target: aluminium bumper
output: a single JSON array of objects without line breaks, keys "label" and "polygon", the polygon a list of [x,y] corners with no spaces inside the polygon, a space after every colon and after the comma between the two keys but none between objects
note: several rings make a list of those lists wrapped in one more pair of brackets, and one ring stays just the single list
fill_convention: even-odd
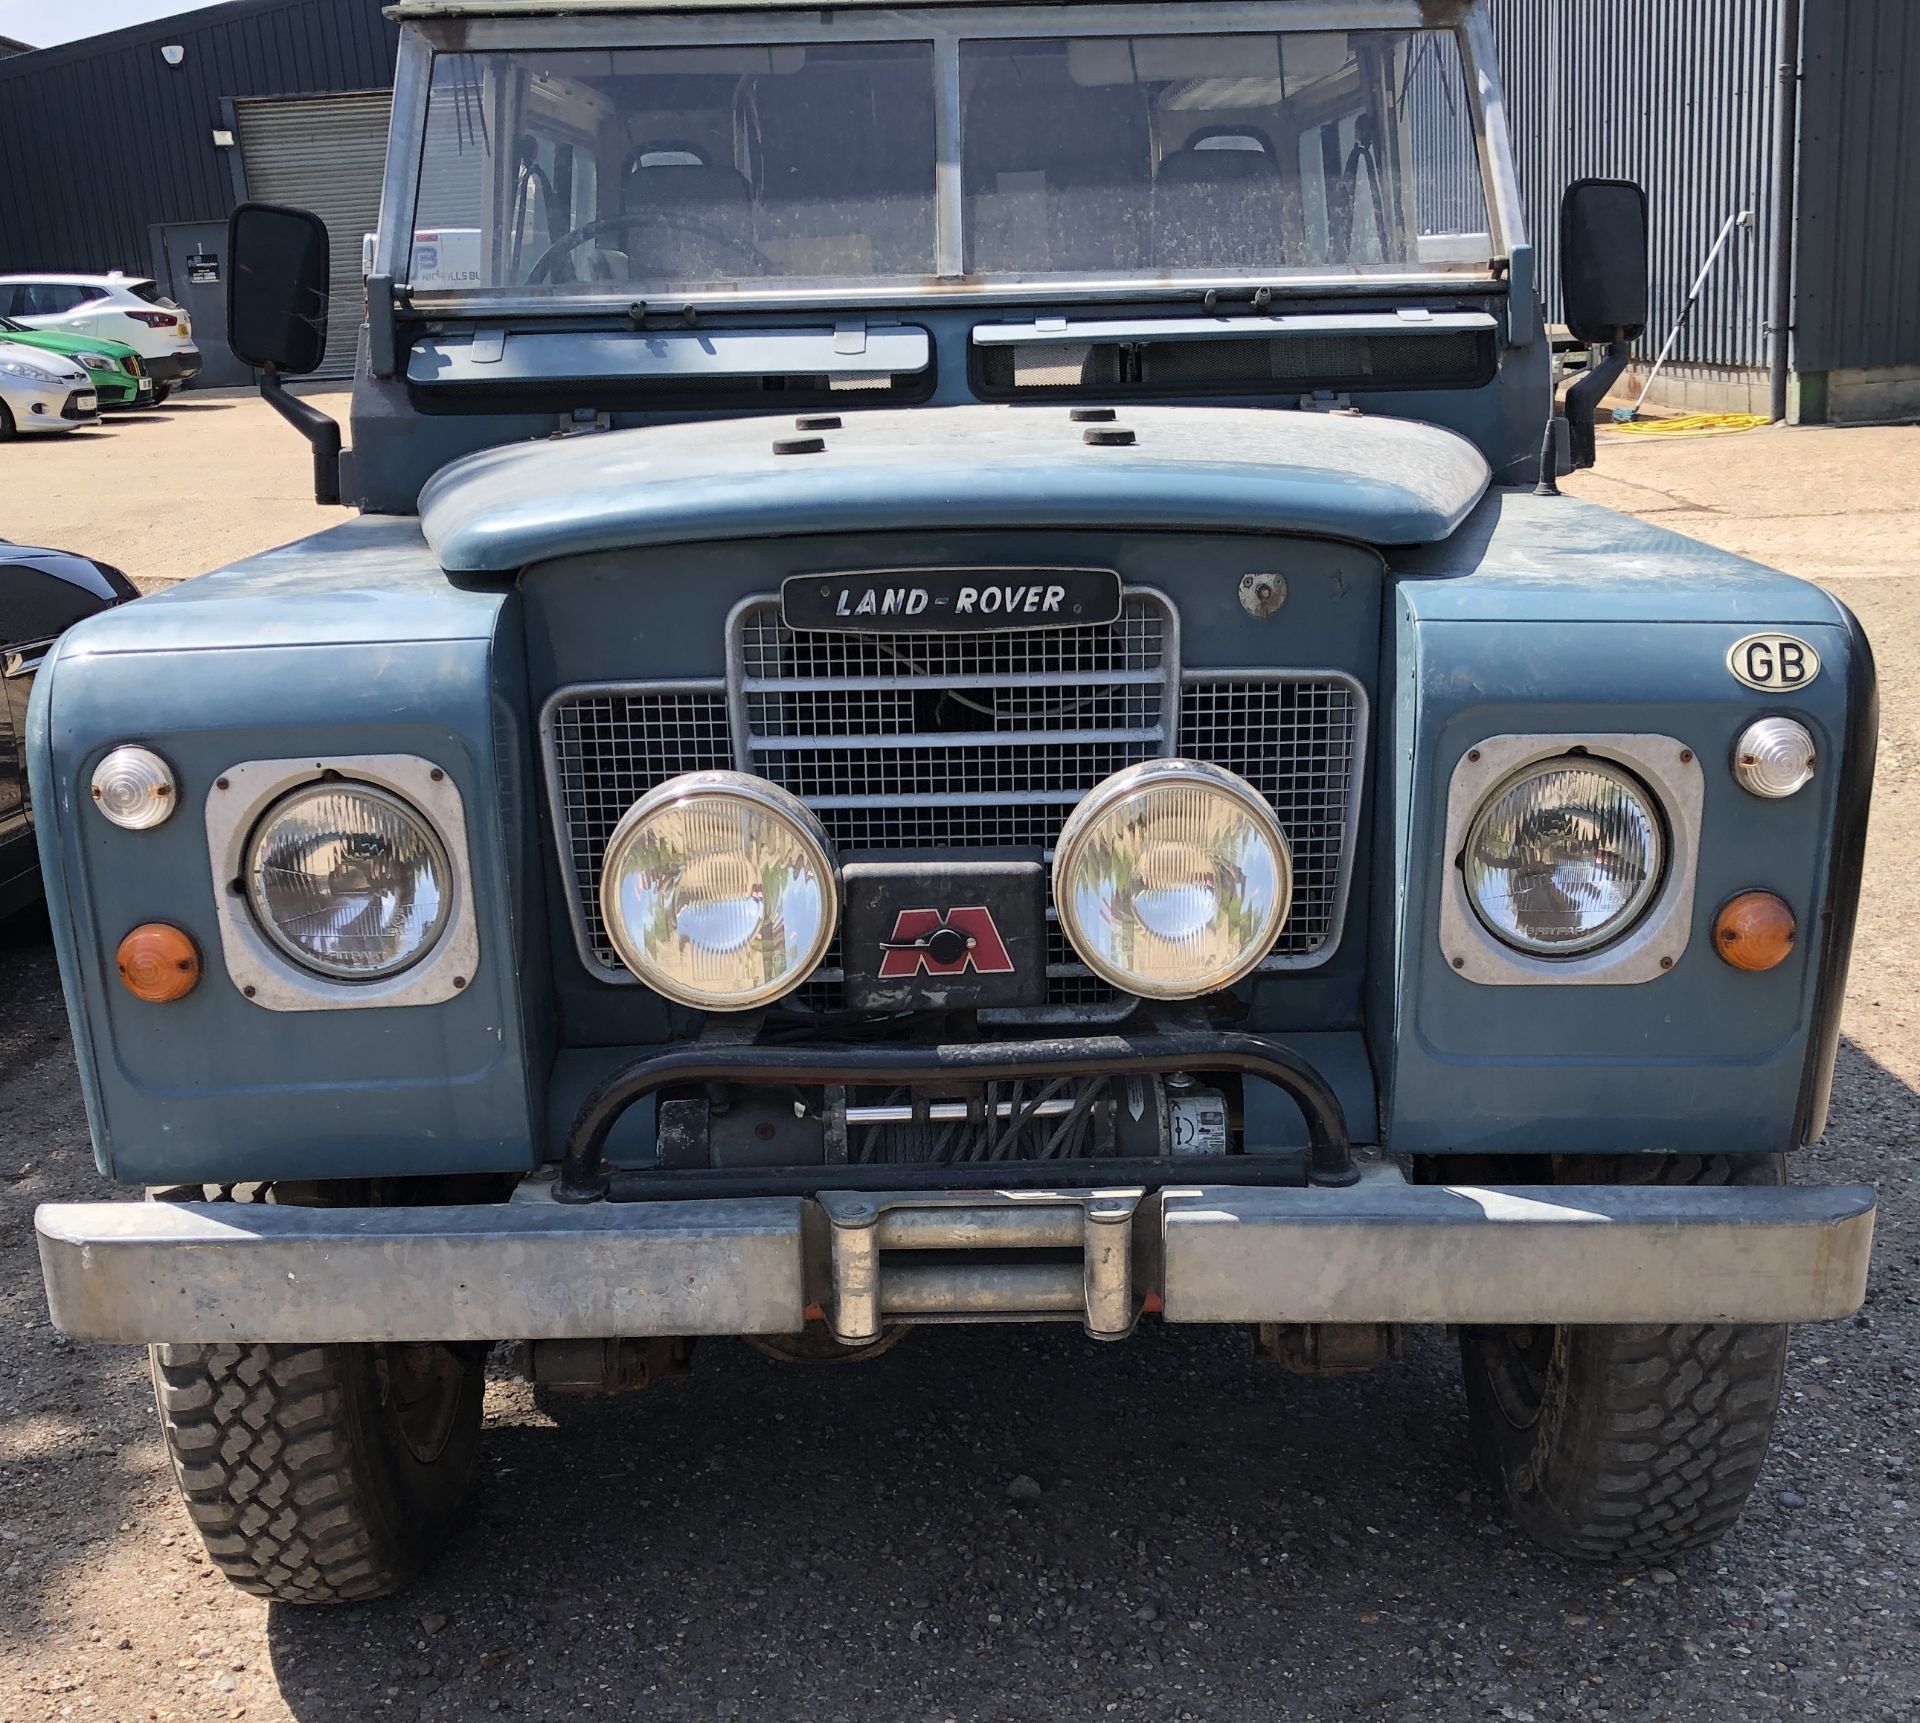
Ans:
[{"label": "aluminium bumper", "polygon": [[142,1342],[504,1340],[794,1332],[817,1305],[843,1339],[872,1339],[886,1321],[1078,1320],[1099,1339],[1127,1334],[1153,1292],[1170,1322],[1642,1323],[1807,1321],[1845,1317],[1863,1302],[1875,1207],[1870,1187],[1416,1187],[1376,1164],[1351,1188],[1172,1187],[1163,1191],[905,1192],[563,1206],[549,1201],[443,1208],[329,1209],[221,1204],[97,1203],[43,1205],[35,1222],[54,1324],[75,1339]]}]

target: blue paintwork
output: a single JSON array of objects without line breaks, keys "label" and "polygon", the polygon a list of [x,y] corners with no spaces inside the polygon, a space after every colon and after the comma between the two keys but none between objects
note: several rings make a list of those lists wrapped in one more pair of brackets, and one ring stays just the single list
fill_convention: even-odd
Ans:
[{"label": "blue paintwork", "polygon": [[[28,741],[36,803],[55,812],[41,824],[42,859],[96,1153],[103,1172],[130,1183],[163,1183],[259,1176],[326,1177],[525,1168],[533,1160],[535,1081],[544,1074],[543,1029],[529,1027],[521,993],[528,882],[499,814],[521,822],[526,812],[518,622],[508,590],[461,592],[432,570],[413,528],[359,521],[111,614],[66,636],[38,679]],[[432,1008],[276,1014],[243,999],[221,962],[202,807],[220,773],[239,760],[380,752],[416,752],[447,769],[466,802],[482,954],[473,982],[457,998]],[[130,738],[150,742],[171,762],[181,784],[181,812],[153,832],[126,832],[101,819],[84,795],[92,769],[108,746]],[[145,1006],[119,985],[112,953],[126,930],[160,918],[192,934],[205,958],[203,983],[181,1003]]]},{"label": "blue paintwork", "polygon": [[1317,534],[1390,544],[1422,543],[1446,536],[1463,520],[1488,486],[1488,465],[1472,445],[1452,433],[1408,421],[1216,408],[1128,407],[1123,419],[1139,440],[1131,447],[1094,446],[1065,408],[975,406],[865,414],[826,434],[822,453],[780,454],[763,423],[732,421],[580,436],[479,454],[445,469],[419,499],[425,538],[447,569],[466,572],[509,570],[554,557],[601,550],[763,535],[1001,526],[1244,527]]},{"label": "blue paintwork", "polygon": [[[472,452],[548,439],[563,420],[559,410],[535,410],[521,397],[508,393],[485,403],[441,400],[441,391],[411,389],[403,379],[375,379],[363,368],[355,384],[351,427],[354,452],[346,491],[373,512],[407,515],[417,512],[421,490],[441,467]],[[1530,478],[1536,462],[1548,394],[1550,354],[1545,341],[1500,347],[1498,374],[1484,386],[1471,389],[1378,388],[1347,391],[1368,415],[1428,423],[1454,431],[1476,445],[1502,484]],[[975,401],[970,372],[973,331],[983,323],[1021,312],[985,307],[930,306],[909,314],[933,339],[934,357],[929,406],[957,406]],[[739,419],[745,410],[736,401],[719,410],[692,393],[677,401],[639,406],[609,381],[603,388],[570,384],[557,392],[564,407],[604,412],[615,429]],[[817,326],[818,314],[796,313],[789,317],[702,315],[702,330]],[[1407,302],[1404,294],[1331,300],[1287,300],[1287,310],[1390,311]],[[1102,317],[1185,317],[1194,307],[1160,302],[1100,307]],[[1297,410],[1302,390],[1277,385],[1271,392],[1235,396],[1236,407]],[[806,409],[842,414],[850,426],[872,412],[856,391],[833,394],[828,405]],[[1504,289],[1494,298],[1449,295],[1434,301],[1436,308],[1480,305],[1501,319],[1509,315]],[[771,436],[792,427],[792,408],[755,420]],[[1168,398],[1160,405],[1199,409],[1219,405],[1217,397]],[[629,328],[623,320],[599,331],[605,335]],[[1537,308],[1529,306],[1525,320],[1537,323]]]},{"label": "blue paintwork", "polygon": [[[1578,501],[1496,492],[1450,544],[1398,555],[1382,657],[1380,793],[1368,1031],[1383,1082],[1387,1139],[1400,1153],[1791,1150],[1796,1098],[1807,1056],[1829,843],[1840,776],[1850,661],[1845,610],[1819,588],[1669,532]],[[1451,972],[1438,938],[1446,784],[1467,749],[1496,733],[1631,730],[1670,735],[1695,751],[1706,774],[1704,823],[1691,942],[1673,972],[1642,985],[1604,988],[1480,987]],[[1734,737],[1756,715],[1789,712],[1813,730],[1823,767],[1814,786],[1786,801],[1764,801],[1738,789],[1729,770]],[[1787,963],[1763,976],[1737,973],[1711,952],[1711,917],[1731,895],[1751,887],[1776,890],[1797,910],[1804,934]],[[1814,643],[1824,663],[1817,681],[1786,699],[1738,684],[1723,664],[1729,646],[1762,626],[1786,626]]]},{"label": "blue paintwork", "polygon": [[[40,677],[30,748],[47,875],[88,1105],[103,1169],[130,1182],[516,1169],[545,1155],[592,1054],[687,1030],[643,990],[593,982],[573,958],[531,746],[537,702],[564,680],[718,673],[725,611],[800,567],[1040,558],[1103,563],[1168,590],[1182,609],[1187,663],[1335,665],[1377,682],[1368,809],[1345,942],[1321,970],[1258,979],[1247,991],[1253,1026],[1332,1038],[1360,1138],[1377,1115],[1350,1037],[1364,1033],[1388,1143],[1399,1151],[1783,1148],[1807,1048],[1816,936],[1772,975],[1740,976],[1713,958],[1700,925],[1675,972],[1645,986],[1604,990],[1483,989],[1450,973],[1438,948],[1436,843],[1446,779],[1465,748],[1503,730],[1632,728],[1670,733],[1697,749],[1709,776],[1697,920],[1737,889],[1764,884],[1804,907],[1820,902],[1850,664],[1843,611],[1816,587],[1580,502],[1494,491],[1449,540],[1390,554],[1264,532],[1268,486],[1252,475],[1240,484],[1241,534],[956,531],[792,537],[787,520],[814,518],[805,498],[755,496],[756,538],[597,552],[538,565],[518,580],[443,576],[414,523],[367,518],[79,626]],[[480,974],[460,999],[431,1008],[279,1015],[241,1000],[219,963],[200,807],[213,777],[236,760],[308,753],[420,752],[446,765],[466,796],[483,923]],[[73,797],[106,747],[132,737],[158,745],[182,776],[184,814],[151,834],[113,829]],[[1724,761],[1734,733],[1755,712],[1782,708],[1811,724],[1829,769],[1811,791],[1780,804],[1734,789]],[[127,927],[160,916],[188,928],[211,959],[200,991],[176,1007],[141,1007],[117,985],[110,952]],[[1807,633],[1826,660],[1820,680],[1783,707],[1732,682],[1721,656],[1738,635],[1770,625]],[[1254,624],[1230,597],[1241,572],[1279,566],[1289,575],[1290,603],[1270,624]]]}]

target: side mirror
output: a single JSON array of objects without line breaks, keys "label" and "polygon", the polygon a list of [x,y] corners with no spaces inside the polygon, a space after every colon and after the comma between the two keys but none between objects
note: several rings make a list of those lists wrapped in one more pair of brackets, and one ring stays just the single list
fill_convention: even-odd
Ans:
[{"label": "side mirror", "polygon": [[329,236],[320,218],[304,210],[251,202],[237,206],[229,221],[228,343],[237,357],[249,365],[285,376],[304,376],[318,369],[324,359],[327,337],[330,263]]},{"label": "side mirror", "polygon": [[315,499],[324,504],[340,503],[341,432],[338,423],[286,390],[285,377],[309,375],[321,366],[326,352],[330,287],[330,249],[328,232],[319,217],[305,210],[252,202],[237,206],[229,221],[228,344],[239,359],[261,371],[261,396],[308,440],[313,450]]},{"label": "side mirror", "polygon": [[1578,342],[1606,348],[1606,356],[1567,388],[1565,408],[1571,464],[1578,469],[1593,466],[1596,456],[1594,421],[1599,404],[1623,372],[1630,356],[1630,343],[1644,331],[1649,316],[1647,195],[1636,183],[1621,180],[1585,179],[1570,184],[1562,200],[1560,225],[1562,306],[1568,328]]},{"label": "side mirror", "polygon": [[1585,179],[1570,184],[1563,198],[1560,223],[1560,260],[1563,309],[1567,326],[1577,340],[1590,345],[1607,345],[1617,339],[1633,340],[1643,332],[1649,317],[1648,217],[1646,193],[1635,183],[1621,180]]}]

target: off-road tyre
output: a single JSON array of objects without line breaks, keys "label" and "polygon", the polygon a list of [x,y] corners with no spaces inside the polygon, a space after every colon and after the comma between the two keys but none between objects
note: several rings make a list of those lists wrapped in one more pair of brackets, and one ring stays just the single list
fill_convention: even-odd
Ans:
[{"label": "off-road tyre", "polygon": [[[1461,1345],[1473,1455],[1523,1531],[1550,1551],[1577,1560],[1649,1563],[1665,1560],[1714,1542],[1736,1522],[1761,1470],[1783,1389],[1788,1329],[1784,1326],[1685,1325],[1463,1330]],[[1558,1171],[1559,1182],[1776,1185],[1786,1182],[1783,1156],[1569,1160]]]},{"label": "off-road tyre", "polygon": [[442,1347],[230,1344],[152,1347],[152,1373],[164,1436],[192,1519],[215,1566],[240,1589],[280,1602],[307,1604],[358,1602],[400,1591],[431,1560],[455,1528],[477,1464],[484,1371],[480,1357]]}]

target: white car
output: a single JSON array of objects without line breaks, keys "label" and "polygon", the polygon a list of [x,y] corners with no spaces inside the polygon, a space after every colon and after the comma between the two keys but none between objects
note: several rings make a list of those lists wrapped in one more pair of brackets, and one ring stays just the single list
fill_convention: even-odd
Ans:
[{"label": "white car", "polygon": [[193,342],[190,316],[160,290],[152,279],[113,273],[104,275],[56,274],[0,275],[0,313],[30,327],[72,331],[133,346],[155,382],[155,401],[164,401],[173,390],[190,382],[202,369],[202,354]]},{"label": "white car", "polygon": [[98,395],[86,370],[77,361],[42,350],[0,341],[0,441],[17,434],[64,432],[98,421]]}]

